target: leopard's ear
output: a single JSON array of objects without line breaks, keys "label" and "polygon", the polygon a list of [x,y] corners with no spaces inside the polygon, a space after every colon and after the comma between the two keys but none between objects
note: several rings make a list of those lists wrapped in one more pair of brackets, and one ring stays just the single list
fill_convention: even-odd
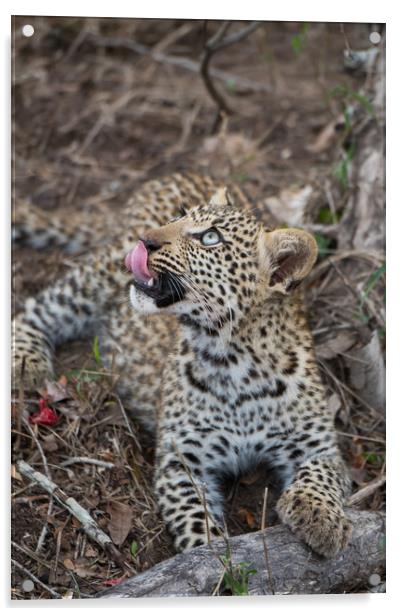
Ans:
[{"label": "leopard's ear", "polygon": [[264,270],[269,276],[269,286],[283,293],[288,293],[295,289],[310,272],[317,258],[318,250],[316,242],[313,236],[305,231],[293,228],[287,228],[262,233],[259,247]]},{"label": "leopard's ear", "polygon": [[218,206],[228,206],[233,205],[233,200],[229,192],[227,187],[221,187],[214,193],[209,202],[209,205]]}]

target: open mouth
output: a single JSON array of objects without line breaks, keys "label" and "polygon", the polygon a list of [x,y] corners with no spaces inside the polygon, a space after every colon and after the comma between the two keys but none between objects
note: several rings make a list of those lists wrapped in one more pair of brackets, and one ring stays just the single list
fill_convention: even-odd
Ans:
[{"label": "open mouth", "polygon": [[133,276],[131,283],[140,291],[155,301],[157,308],[164,308],[184,299],[185,295],[185,289],[178,276],[167,270],[157,272],[156,270],[150,271],[148,264],[148,253],[144,243],[140,240],[134,249],[125,257],[125,266],[132,272]]}]

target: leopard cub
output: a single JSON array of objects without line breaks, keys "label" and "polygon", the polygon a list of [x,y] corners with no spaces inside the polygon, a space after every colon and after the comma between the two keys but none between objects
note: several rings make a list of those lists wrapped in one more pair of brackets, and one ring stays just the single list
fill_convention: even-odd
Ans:
[{"label": "leopard cub", "polygon": [[349,484],[336,442],[336,437],[315,362],[311,339],[302,309],[300,293],[295,290],[311,269],[318,253],[313,236],[296,229],[265,231],[252,215],[232,206],[226,191],[219,191],[208,204],[194,208],[177,220],[145,234],[125,259],[134,276],[129,297],[135,310],[142,314],[168,312],[177,316],[179,323],[174,349],[165,364],[158,429],[156,488],[162,512],[180,550],[204,543],[209,536],[219,535],[222,528],[223,502],[219,479],[222,472],[236,474],[258,463],[265,463],[282,477],[284,489],[277,506],[279,517],[318,553],[328,556],[336,554],[347,542],[352,528],[341,507]]},{"label": "leopard cub", "polygon": [[[316,552],[331,558],[348,543],[352,527],[343,510],[350,482],[338,448],[336,434],[315,360],[312,337],[308,329],[300,284],[309,273],[318,255],[315,240],[306,232],[291,228],[267,230],[264,211],[259,222],[242,191],[217,187],[211,179],[177,175],[163,181],[151,183],[129,203],[121,234],[110,248],[100,245],[72,272],[34,299],[28,300],[25,310],[15,320],[14,355],[16,371],[24,359],[30,377],[40,379],[51,371],[55,345],[103,326],[101,353],[106,362],[113,358],[115,368],[121,372],[121,389],[126,403],[157,435],[155,488],[161,512],[179,551],[205,543],[223,532],[223,506],[222,475],[236,475],[263,463],[280,477],[283,489],[276,507],[280,519]],[[120,301],[128,286],[131,306]],[[183,203],[189,207],[180,212]]]}]

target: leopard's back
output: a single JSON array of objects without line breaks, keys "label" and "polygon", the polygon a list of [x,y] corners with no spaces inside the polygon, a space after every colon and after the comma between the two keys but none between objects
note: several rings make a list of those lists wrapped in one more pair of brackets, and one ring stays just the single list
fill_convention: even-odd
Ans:
[{"label": "leopard's back", "polygon": [[[124,238],[129,229],[136,229],[139,237],[145,228],[157,228],[178,214],[181,207],[190,207],[206,201],[223,184],[210,177],[194,173],[182,174],[178,173],[163,178],[150,180],[135,191],[123,207],[112,209],[105,203],[92,204],[88,209],[84,203],[82,208],[63,209],[63,204],[55,211],[44,210],[26,199],[17,202],[12,213],[12,238],[14,243],[29,246],[37,250],[50,250],[57,248],[69,254],[84,253],[100,245]],[[231,191],[243,206],[250,207],[249,202],[243,191],[235,185],[231,185]]]}]

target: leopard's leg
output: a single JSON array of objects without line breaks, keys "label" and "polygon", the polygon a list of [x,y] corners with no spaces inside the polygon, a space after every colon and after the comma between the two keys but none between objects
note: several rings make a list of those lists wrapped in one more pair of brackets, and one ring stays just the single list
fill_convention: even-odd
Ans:
[{"label": "leopard's leg", "polygon": [[216,478],[204,471],[201,458],[196,448],[191,446],[190,441],[188,445],[183,445],[181,454],[172,446],[166,446],[167,451],[161,454],[161,447],[157,457],[157,466],[155,480],[155,485],[158,503],[164,520],[174,540],[174,544],[177,551],[183,551],[209,542],[222,534],[223,499]]},{"label": "leopard's leg", "polygon": [[308,422],[309,429],[298,432],[288,437],[276,451],[277,464],[285,479],[285,488],[277,503],[276,509],[280,518],[300,539],[304,541],[316,552],[326,557],[334,557],[348,542],[352,532],[351,524],[344,512],[343,506],[350,489],[350,481],[346,467],[339,453],[333,429],[323,431],[323,423]]},{"label": "leopard's leg", "polygon": [[109,254],[99,251],[54,284],[41,292],[36,298],[29,298],[26,302],[24,311],[17,315],[13,322],[12,354],[13,362],[13,384],[17,387],[22,377],[27,388],[41,384],[44,378],[53,374],[53,355],[56,346],[68,340],[88,336],[96,330],[96,325],[110,306],[123,301],[126,295],[125,285],[128,277],[122,264],[126,249],[122,245]]}]

